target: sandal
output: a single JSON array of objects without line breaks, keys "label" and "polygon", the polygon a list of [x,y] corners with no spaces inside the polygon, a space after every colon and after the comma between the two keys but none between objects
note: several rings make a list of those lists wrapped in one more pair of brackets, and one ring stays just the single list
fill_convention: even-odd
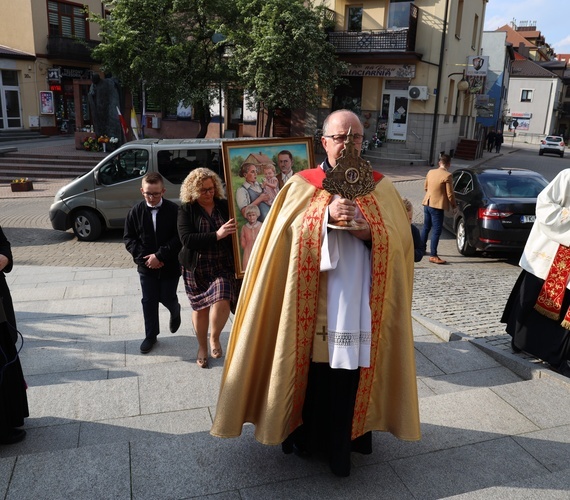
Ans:
[{"label": "sandal", "polygon": [[221,347],[219,348],[213,348],[212,351],[212,358],[217,359],[221,358],[223,354],[223,351]]},{"label": "sandal", "polygon": [[205,358],[197,358],[196,362],[199,367],[202,368],[208,368],[208,359],[207,357]]}]

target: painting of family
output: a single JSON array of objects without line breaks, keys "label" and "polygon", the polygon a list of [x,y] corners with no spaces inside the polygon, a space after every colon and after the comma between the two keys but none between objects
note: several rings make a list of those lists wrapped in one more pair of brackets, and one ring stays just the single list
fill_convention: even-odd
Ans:
[{"label": "painting of family", "polygon": [[238,237],[234,241],[234,249],[236,265],[236,276],[243,277],[255,240],[261,229],[263,222],[268,215],[280,190],[294,173],[314,166],[312,137],[297,138],[226,141],[223,145],[223,150],[227,193],[231,211],[238,224]]}]

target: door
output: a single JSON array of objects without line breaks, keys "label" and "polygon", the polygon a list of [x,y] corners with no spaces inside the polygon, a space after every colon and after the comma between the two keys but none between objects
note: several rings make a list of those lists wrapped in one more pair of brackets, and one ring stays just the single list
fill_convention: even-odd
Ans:
[{"label": "door", "polygon": [[20,93],[18,85],[18,76],[16,71],[10,70],[2,70],[0,73],[0,129],[17,128],[22,128]]},{"label": "door", "polygon": [[390,101],[388,123],[387,138],[393,140],[405,140],[407,133],[408,103],[407,91],[392,91],[390,94]]}]

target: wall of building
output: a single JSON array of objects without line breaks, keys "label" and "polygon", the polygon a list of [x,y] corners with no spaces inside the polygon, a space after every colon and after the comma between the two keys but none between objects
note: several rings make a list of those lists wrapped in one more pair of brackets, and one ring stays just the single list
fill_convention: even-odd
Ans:
[{"label": "wall of building", "polygon": [[11,48],[31,54],[35,54],[33,29],[31,28],[32,22],[32,15],[31,0],[20,0],[16,1],[3,1],[0,18],[0,44]]},{"label": "wall of building", "polygon": [[506,47],[506,32],[484,32],[482,40],[481,55],[489,57],[488,72],[485,85],[485,92],[489,97],[490,103],[494,103],[492,116],[487,117],[483,116],[477,118],[477,122],[487,128],[495,129],[501,125],[505,101],[503,98],[503,87],[507,82],[507,77],[509,65],[508,54]]},{"label": "wall of building", "polygon": [[[533,114],[529,121],[528,131],[522,128],[517,129],[517,140],[534,143],[541,138],[541,136],[557,132],[553,129],[556,125],[555,118],[555,111],[553,111],[553,105],[556,101],[556,97],[561,90],[562,86],[560,79],[556,78],[519,78],[511,75],[509,87],[508,99],[511,116],[516,117],[523,113]],[[533,97],[531,102],[521,102],[521,91],[524,89],[533,89]]]}]

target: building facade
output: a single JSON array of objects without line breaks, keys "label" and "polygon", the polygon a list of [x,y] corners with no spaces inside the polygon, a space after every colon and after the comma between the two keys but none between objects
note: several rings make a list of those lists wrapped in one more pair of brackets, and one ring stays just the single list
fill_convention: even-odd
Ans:
[{"label": "building facade", "polygon": [[487,32],[483,33],[481,52],[489,58],[488,71],[483,94],[477,96],[476,106],[477,114],[477,122],[483,126],[487,132],[491,131],[502,130],[509,119],[509,113],[508,92],[512,62],[514,58],[514,52],[511,44],[506,41],[506,32],[500,31]]},{"label": "building facade", "polygon": [[348,64],[346,76],[349,85],[338,89],[331,103],[319,110],[316,122],[321,125],[323,116],[333,109],[348,107],[360,114],[368,139],[375,134],[384,140],[400,142],[433,164],[441,153],[453,153],[461,138],[474,138],[479,135],[475,107],[476,95],[481,92],[481,77],[467,77],[466,73],[473,58],[480,55],[486,0],[418,0],[414,2],[395,0],[365,0],[356,4],[343,0],[324,2],[334,14],[335,28],[329,35],[329,40],[335,45],[338,56]]},{"label": "building facade", "polygon": [[[10,58],[0,52],[0,71],[12,71],[12,81],[18,89],[20,124],[15,127],[16,121],[1,124],[5,129],[22,128],[38,129],[47,134],[71,132],[77,127],[88,127],[90,123],[88,96],[92,73],[98,70],[98,66],[90,57],[90,50],[98,41],[98,28],[87,20],[86,8],[93,12],[105,14],[101,0],[85,0],[80,3],[60,0],[20,0],[16,2],[4,2],[3,14],[0,18],[0,46],[12,53]],[[26,58],[17,59],[17,52],[23,52]]]}]

